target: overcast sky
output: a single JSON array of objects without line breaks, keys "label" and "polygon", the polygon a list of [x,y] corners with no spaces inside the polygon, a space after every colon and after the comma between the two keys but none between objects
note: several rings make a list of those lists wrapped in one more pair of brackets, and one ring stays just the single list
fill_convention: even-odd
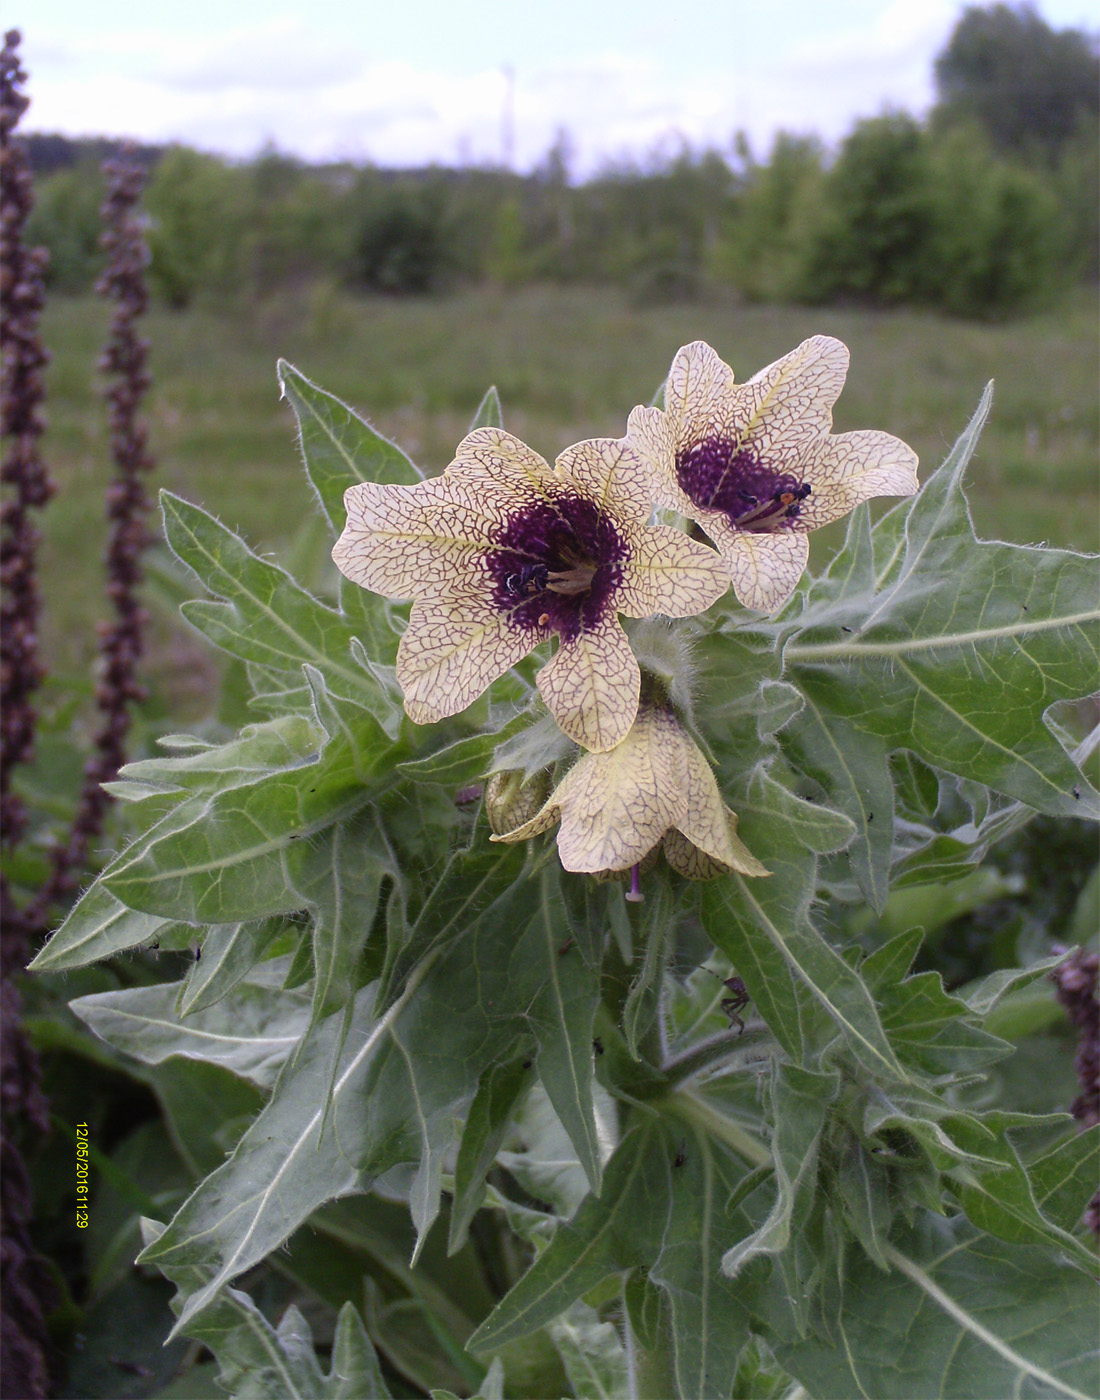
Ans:
[{"label": "overcast sky", "polygon": [[[893,106],[921,114],[932,101],[932,64],[963,7],[954,0],[762,0],[556,0],[553,5],[507,0],[321,0],[305,13],[281,0],[13,0],[5,24],[20,27],[32,105],[23,129],[180,141],[234,156],[251,156],[266,143],[309,159],[351,159],[389,165],[510,161],[524,171],[538,162],[563,126],[570,133],[578,175],[608,160],[676,147],[683,141],[728,150],[735,131],[742,128],[762,155],[776,130],[813,131],[833,143],[859,118]],[[1039,0],[1038,11],[1054,27],[1095,27],[1092,0]]]}]

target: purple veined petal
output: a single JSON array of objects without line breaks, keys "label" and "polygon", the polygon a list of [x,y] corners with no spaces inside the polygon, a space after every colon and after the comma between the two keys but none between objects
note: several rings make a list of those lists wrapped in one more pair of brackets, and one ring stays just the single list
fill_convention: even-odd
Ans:
[{"label": "purple veined petal", "polygon": [[708,384],[705,392],[687,396],[670,424],[675,442],[675,474],[678,486],[696,506],[720,509],[730,514],[731,520],[750,508],[750,500],[764,501],[784,490],[798,493],[803,481],[794,474],[812,446],[830,432],[833,405],[844,384],[848,361],[847,347],[829,336],[814,336],[740,386],[730,381],[724,393]]},{"label": "purple veined petal", "polygon": [[444,476],[461,481],[467,487],[496,493],[502,489],[513,491],[524,497],[531,494],[544,495],[554,480],[554,473],[544,458],[520,439],[500,428],[483,426],[468,434],[457,447],[455,457],[445,470]]},{"label": "purple veined petal", "polygon": [[404,694],[406,712],[416,723],[430,723],[465,709],[496,679],[531,652],[541,637],[513,627],[489,599],[466,598],[456,601],[440,599],[414,603],[397,655],[396,676]]},{"label": "purple veined petal", "polygon": [[655,504],[690,515],[694,506],[680,488],[676,476],[676,441],[671,422],[667,414],[656,408],[639,406],[633,409],[628,418],[627,439],[635,449],[645,469],[652,499]]},{"label": "purple veined petal", "polygon": [[832,409],[843,388],[849,364],[849,351],[842,341],[826,336],[814,336],[801,343],[796,349],[757,373],[733,395],[737,402],[735,423],[741,442],[751,443],[760,459],[775,471],[788,471],[790,463],[798,459],[815,440],[831,431]]},{"label": "purple veined petal", "polygon": [[748,850],[736,835],[737,817],[732,811],[726,809],[728,843],[733,855],[732,861],[720,858],[707,848],[696,845],[675,828],[669,829],[663,840],[663,852],[670,867],[685,878],[695,881],[707,881],[732,871],[755,878],[766,877],[771,873]]},{"label": "purple veined petal", "polygon": [[688,538],[683,532],[667,526],[651,526],[633,533],[629,540],[631,556],[623,568],[623,579],[615,599],[617,610],[631,617],[665,616],[678,618],[696,615],[710,607],[729,588],[729,572],[720,556],[711,548]]},{"label": "purple veined petal", "polygon": [[539,693],[564,733],[584,748],[598,752],[612,749],[625,738],[636,716],[640,687],[640,669],[621,626],[612,614],[591,631],[583,631],[570,641],[562,641],[555,655],[537,675]]},{"label": "purple veined petal", "polygon": [[767,612],[775,611],[790,597],[805,570],[809,551],[808,539],[803,530],[782,529],[769,533],[754,533],[736,529],[715,512],[707,512],[700,522],[714,541],[727,565],[735,595],[744,606]]},{"label": "purple veined petal", "polygon": [[644,524],[652,511],[647,469],[627,439],[589,439],[567,447],[557,459],[557,469],[560,476],[614,518],[621,526]]},{"label": "purple veined petal", "polygon": [[732,865],[734,853],[730,844],[725,807],[713,771],[702,753],[686,734],[672,715],[666,721],[675,726],[675,734],[666,739],[666,743],[675,754],[678,775],[679,809],[671,824],[694,845],[725,864]]},{"label": "purple veined petal", "polygon": [[812,486],[812,494],[801,504],[800,519],[805,529],[815,529],[845,515],[863,501],[879,496],[911,496],[918,490],[916,453],[901,440],[885,432],[863,430],[825,438],[810,451],[802,471]]},{"label": "purple veined petal", "polygon": [[673,358],[665,388],[665,411],[674,428],[675,446],[679,446],[685,431],[705,431],[708,424],[720,423],[735,382],[734,372],[705,341],[696,341],[680,348]]},{"label": "purple veined petal", "polygon": [[505,515],[488,500],[468,494],[444,478],[436,478],[410,487],[362,483],[345,491],[346,524],[331,554],[339,569],[353,582],[392,598],[414,598],[438,593],[440,580],[446,577],[454,587],[476,591],[484,575],[484,558]]},{"label": "purple veined petal", "polygon": [[768,874],[736,837],[736,818],[725,806],[706,760],[669,709],[642,704],[635,721],[621,743],[609,751],[583,753],[535,816],[512,831],[495,835],[492,839],[513,842],[536,835],[560,821],[557,843],[562,866],[569,871],[594,873],[624,871],[637,866],[663,841],[672,866],[692,879],[710,878],[733,869],[752,875]]},{"label": "purple veined petal", "polygon": [[569,871],[589,873],[627,870],[645,858],[660,841],[669,824],[663,798],[668,795],[656,778],[647,730],[636,725],[620,745],[609,753],[585,755],[566,778],[576,777],[568,790],[561,793],[561,824],[557,843],[562,866]]}]

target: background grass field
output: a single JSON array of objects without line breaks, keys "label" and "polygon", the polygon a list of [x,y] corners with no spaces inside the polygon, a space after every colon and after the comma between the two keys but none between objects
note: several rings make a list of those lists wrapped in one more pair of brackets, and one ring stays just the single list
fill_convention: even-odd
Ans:
[{"label": "background grass field", "polygon": [[[498,385],[507,426],[550,458],[571,442],[590,435],[621,435],[629,408],[652,397],[677,346],[696,337],[711,341],[742,380],[814,332],[837,335],[851,347],[851,371],[834,420],[838,431],[870,426],[896,433],[919,451],[922,477],[938,464],[970,416],[987,379],[997,381],[993,414],[971,470],[970,496],[978,533],[1024,543],[1043,542],[1092,550],[1098,546],[1098,350],[1094,290],[1084,289],[1059,310],[1028,321],[992,326],[951,321],[926,313],[743,305],[732,300],[637,308],[614,290],[528,288],[511,292],[482,289],[434,300],[353,298],[322,284],[238,308],[153,311],[145,322],[155,383],[146,404],[152,447],[159,464],[153,482],[198,501],[283,564],[315,564],[321,553],[289,408],[278,401],[274,362],[279,355],[355,407],[429,470],[445,466],[488,385]],[[43,336],[52,353],[44,453],[60,491],[45,513],[42,560],[44,650],[50,666],[73,677],[85,673],[95,650],[95,623],[102,615],[103,487],[109,475],[105,421],[94,367],[110,312],[92,298],[54,298],[44,319]],[[201,713],[217,680],[207,647],[161,612],[148,668],[161,704],[182,714]],[[818,564],[837,543],[838,526],[814,536]]]}]

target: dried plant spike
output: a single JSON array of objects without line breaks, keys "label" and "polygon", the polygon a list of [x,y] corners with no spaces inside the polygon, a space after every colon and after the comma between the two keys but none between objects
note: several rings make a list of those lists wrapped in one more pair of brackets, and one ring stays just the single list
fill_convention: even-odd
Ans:
[{"label": "dried plant spike", "polygon": [[[1100,959],[1096,952],[1078,949],[1049,975],[1056,987],[1056,996],[1080,1035],[1074,1061],[1082,1091],[1071,1106],[1070,1111],[1084,1129],[1093,1126],[1100,1121],[1100,1005],[1097,994]],[[1085,1222],[1093,1234],[1100,1235],[1100,1189],[1086,1207]]]},{"label": "dried plant spike", "polygon": [[101,213],[105,228],[100,241],[108,256],[108,265],[95,290],[117,303],[109,337],[98,367],[110,378],[107,393],[111,453],[117,473],[106,494],[110,534],[106,558],[107,590],[115,618],[101,628],[100,667],[95,699],[101,718],[93,754],[85,767],[83,785],[69,840],[55,850],[53,878],[40,899],[53,899],[72,890],[84,866],[90,842],[99,834],[111,798],[102,785],[114,779],[125,760],[125,742],[131,723],[131,706],[146,695],[137,678],[146,615],[137,597],[142,578],[141,555],[150,539],[146,524],[150,503],[142,478],[156,465],[147,448],[147,430],[139,415],[140,403],[151,382],[146,366],[148,344],[134,328],[148,303],[144,272],[150,258],[137,208],[146,174],[126,150],[116,159],[103,163],[108,189]]},{"label": "dried plant spike", "polygon": [[[48,358],[37,334],[44,301],[45,250],[26,248],[22,233],[33,203],[32,180],[25,149],[13,133],[30,102],[21,89],[27,78],[18,58],[19,31],[7,31],[0,59],[0,346],[2,353],[0,429],[7,447],[2,468],[5,499],[0,510],[0,677],[0,829],[9,848],[19,844],[25,820],[22,804],[10,787],[13,770],[33,758],[35,721],[32,697],[43,675],[37,648],[39,601],[35,571],[38,536],[31,513],[45,505],[53,490],[39,454],[38,441],[42,431],[43,370]],[[6,881],[0,880],[0,1059],[3,1064],[0,1135],[5,1143],[0,1166],[0,1234],[4,1242],[0,1278],[5,1314],[1,1388],[7,1393],[36,1397],[51,1394],[45,1317],[58,1300],[30,1234],[33,1188],[19,1146],[26,1125],[44,1135],[49,1129],[49,1106],[41,1088],[37,1056],[21,1025],[21,998],[14,979],[26,960],[34,924],[16,904]]]},{"label": "dried plant spike", "polygon": [[[0,341],[3,367],[0,430],[7,445],[2,471],[6,495],[2,508],[0,647],[0,714],[0,816],[6,845],[17,846],[25,821],[22,805],[11,789],[12,772],[33,757],[35,720],[32,697],[43,675],[37,648],[39,604],[35,567],[38,533],[31,513],[45,505],[54,491],[39,454],[39,439],[45,427],[41,407],[44,394],[43,371],[49,359],[39,340],[38,325],[44,302],[45,249],[25,247],[22,233],[33,204],[32,176],[24,147],[14,130],[30,101],[20,89],[27,79],[16,54],[21,35],[15,30],[7,32],[0,60]],[[5,919],[14,912],[5,906]]]}]

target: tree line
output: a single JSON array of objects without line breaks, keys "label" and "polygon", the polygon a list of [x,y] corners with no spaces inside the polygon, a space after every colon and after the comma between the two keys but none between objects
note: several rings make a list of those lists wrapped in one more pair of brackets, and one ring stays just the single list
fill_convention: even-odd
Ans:
[{"label": "tree line", "polygon": [[[1096,38],[1076,30],[1053,31],[1031,8],[996,5],[965,10],[936,65],[937,103],[923,122],[899,110],[859,121],[834,153],[815,137],[782,132],[763,158],[739,135],[729,151],[683,149],[673,156],[609,167],[581,183],[570,179],[570,143],[564,131],[537,169],[526,176],[500,169],[432,167],[408,170],[303,163],[271,149],[246,162],[233,162],[183,146],[139,148],[138,155],[151,169],[146,198],[152,288],[171,305],[256,297],[276,285],[322,277],[361,291],[425,295],[473,281],[512,285],[535,281],[613,284],[640,302],[690,298],[722,285],[754,300],[926,306],[967,317],[1005,317],[1048,304],[1072,281],[1097,278],[1099,57]],[[50,250],[50,278],[58,291],[89,288],[99,270],[98,223],[103,142],[29,137],[39,199],[27,234]]]}]

